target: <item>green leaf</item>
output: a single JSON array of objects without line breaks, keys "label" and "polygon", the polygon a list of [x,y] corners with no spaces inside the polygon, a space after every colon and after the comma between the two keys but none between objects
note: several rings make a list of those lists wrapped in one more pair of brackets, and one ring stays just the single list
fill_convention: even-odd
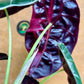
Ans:
[{"label": "green leaf", "polygon": [[[61,44],[57,44],[61,52],[62,56],[61,58],[64,59],[64,60],[67,65],[69,69],[67,69],[67,72],[69,76],[69,79],[70,84],[75,84],[76,83],[77,84],[82,84],[82,82],[77,69],[73,60],[73,58],[72,58],[70,53],[66,47],[63,43],[59,43]],[[74,81],[75,79],[75,83],[71,83],[72,82]],[[70,77],[71,76],[71,72],[73,77]],[[65,65],[65,67],[66,67],[66,66]],[[74,78],[74,79],[73,80],[73,78]]]},{"label": "green leaf", "polygon": [[2,10],[9,7],[16,6],[23,6],[30,5],[36,2],[37,1],[39,0],[0,0],[0,10]]}]

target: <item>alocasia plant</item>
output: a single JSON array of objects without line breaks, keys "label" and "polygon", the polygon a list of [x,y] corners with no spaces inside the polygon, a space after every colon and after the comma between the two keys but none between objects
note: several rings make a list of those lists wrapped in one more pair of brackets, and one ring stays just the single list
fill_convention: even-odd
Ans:
[{"label": "alocasia plant", "polygon": [[79,27],[80,15],[79,8],[76,2],[76,0],[41,0],[41,2],[37,2],[33,7],[33,12],[32,17],[30,23],[30,27],[27,31],[25,37],[25,41],[26,47],[29,53],[29,50],[30,52],[32,46],[35,42],[37,38],[38,38],[40,34],[49,23],[51,23],[53,24],[51,28],[46,32],[41,41],[39,44],[39,51],[36,56],[28,72],[29,72],[29,76],[32,76],[34,78],[39,78],[47,76],[53,73],[59,69],[62,65],[62,59],[61,61],[60,57],[58,53],[58,50],[56,42],[57,41],[58,43],[63,42],[66,46],[70,52],[71,53],[77,41]]},{"label": "alocasia plant", "polygon": [[[50,76],[43,80],[40,84],[44,84],[43,83],[54,75],[60,72],[65,70],[67,72],[69,81],[70,84],[76,84],[74,83],[80,84],[78,83],[82,84],[80,77],[73,61],[70,54],[71,53],[77,41],[79,26],[80,14],[78,6],[76,2],[76,0],[39,0],[41,2],[37,2],[33,7],[33,13],[30,25],[30,27],[27,31],[25,37],[26,42],[25,40],[27,50],[30,51],[26,60],[25,61],[20,73],[14,83],[15,84],[20,84],[22,81],[22,84],[29,84],[27,83],[34,84],[38,84],[40,83],[33,78],[39,78],[44,77],[50,75]],[[29,5],[37,1],[37,0],[1,0],[0,3],[0,10],[2,10],[4,9],[8,20],[9,28],[9,47],[8,62],[6,75],[5,82],[4,84],[8,84],[8,80],[10,68],[11,56],[11,34],[10,21],[9,19],[7,10],[4,8],[6,8],[14,6],[22,6]],[[62,65],[63,63],[64,70],[57,71]],[[12,14],[18,11],[10,12],[10,9],[12,8],[9,8],[9,13]],[[28,69],[29,74],[28,74],[29,76],[25,76],[27,71]],[[4,17],[5,16],[4,13],[0,17]],[[5,55],[7,60],[7,55],[4,54],[3,58]],[[61,53],[60,55],[59,50],[60,49]],[[61,54],[63,57],[60,58]],[[35,53],[35,48],[37,49]],[[70,63],[73,65],[72,67],[70,64]],[[23,8],[25,7],[21,7],[21,9]],[[63,45],[61,44],[64,43]],[[68,57],[69,59],[66,58]],[[65,46],[66,44],[66,48]],[[68,51],[67,49],[68,47]],[[34,59],[34,61],[32,60]],[[33,61],[33,63],[31,62]],[[28,64],[28,68],[27,66]],[[25,77],[24,79],[24,75]],[[59,49],[58,48],[59,46]],[[70,50],[70,53],[69,52]],[[32,63],[32,66],[31,64]]]}]

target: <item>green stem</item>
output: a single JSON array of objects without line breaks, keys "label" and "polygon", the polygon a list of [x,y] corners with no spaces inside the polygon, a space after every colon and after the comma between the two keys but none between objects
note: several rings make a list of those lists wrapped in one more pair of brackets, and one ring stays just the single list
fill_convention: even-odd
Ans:
[{"label": "green stem", "polygon": [[11,36],[12,38],[11,33],[11,29],[9,17],[7,10],[8,9],[4,9],[5,13],[7,17],[9,29],[9,47],[8,56],[8,60],[6,73],[5,80],[4,84],[8,84],[9,75],[10,69],[11,60],[11,56],[12,46],[11,48],[12,45]]},{"label": "green stem", "polygon": [[[28,54],[28,55],[24,63],[20,72],[21,74],[21,72],[25,66],[28,61],[31,57],[39,43],[43,36],[46,32],[52,25],[52,23],[49,23],[48,25],[40,35],[36,41]],[[15,82],[18,80],[18,76],[17,78],[14,83],[14,84],[18,84],[18,82]]]},{"label": "green stem", "polygon": [[62,69],[58,71],[45,78],[45,79],[40,82],[40,84],[42,84],[55,75],[65,70],[63,69]]},{"label": "green stem", "polygon": [[39,43],[43,36],[46,32],[52,25],[52,23],[49,23],[42,33],[40,35],[36,41],[28,54],[28,55],[23,65],[24,66],[28,60],[29,60],[33,53]]},{"label": "green stem", "polygon": [[24,67],[24,69],[23,67],[16,79],[13,84],[21,84],[25,76],[31,65],[38,51],[38,48],[33,54],[31,58],[28,60]]}]

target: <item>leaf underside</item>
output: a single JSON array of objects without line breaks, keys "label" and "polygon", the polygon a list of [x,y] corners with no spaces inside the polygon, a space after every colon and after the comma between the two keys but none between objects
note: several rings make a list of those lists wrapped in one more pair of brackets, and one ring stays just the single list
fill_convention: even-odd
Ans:
[{"label": "leaf underside", "polygon": [[0,0],[0,10],[2,10],[9,7],[18,6],[24,6],[32,4],[36,2],[38,0]]},{"label": "leaf underside", "polygon": [[41,2],[37,2],[33,7],[33,12],[32,17],[30,23],[30,27],[26,32],[25,39],[25,43],[27,51],[29,52],[31,48],[40,34],[44,29],[50,22],[53,23],[52,27],[46,32],[41,41],[39,44],[39,50],[30,68],[28,72],[29,72],[29,76],[32,76],[34,78],[39,78],[47,76],[57,71],[62,65],[62,61],[58,53],[58,49],[56,41],[59,43],[61,42],[64,43],[70,52],[71,53],[77,41],[78,35],[79,26],[80,14],[78,6],[75,0],[41,0]]}]

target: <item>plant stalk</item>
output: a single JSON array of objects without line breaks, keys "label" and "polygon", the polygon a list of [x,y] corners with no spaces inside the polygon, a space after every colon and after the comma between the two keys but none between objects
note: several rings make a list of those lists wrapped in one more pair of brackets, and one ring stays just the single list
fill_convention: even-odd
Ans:
[{"label": "plant stalk", "polygon": [[7,10],[8,9],[4,9],[5,13],[7,17],[8,24],[9,28],[9,45],[8,58],[7,68],[6,73],[5,80],[4,84],[8,84],[9,75],[11,62],[11,56],[12,46],[12,42],[11,38],[12,40],[11,32],[11,28],[9,16]]},{"label": "plant stalk", "polygon": [[45,79],[40,82],[40,84],[42,84],[55,75],[65,70],[63,69],[62,69],[58,71],[45,78]]},{"label": "plant stalk", "polygon": [[[49,23],[48,25],[40,35],[36,41],[28,54],[28,55],[24,63],[20,72],[20,74],[23,69],[23,67],[24,69],[26,64],[33,54],[40,41],[48,29],[51,28],[52,24],[53,23]],[[15,84],[19,84],[16,82],[18,79],[18,77],[17,77],[14,83]]]},{"label": "plant stalk", "polygon": [[28,55],[23,65],[24,66],[28,60],[29,60],[32,55],[34,51],[38,45],[43,36],[46,32],[52,25],[52,23],[49,23],[42,33],[40,35],[36,41],[28,54]]},{"label": "plant stalk", "polygon": [[23,69],[22,67],[22,69],[14,82],[14,84],[21,84],[25,76],[31,65],[38,51],[38,48],[33,54],[31,58],[28,60],[24,67]]}]

